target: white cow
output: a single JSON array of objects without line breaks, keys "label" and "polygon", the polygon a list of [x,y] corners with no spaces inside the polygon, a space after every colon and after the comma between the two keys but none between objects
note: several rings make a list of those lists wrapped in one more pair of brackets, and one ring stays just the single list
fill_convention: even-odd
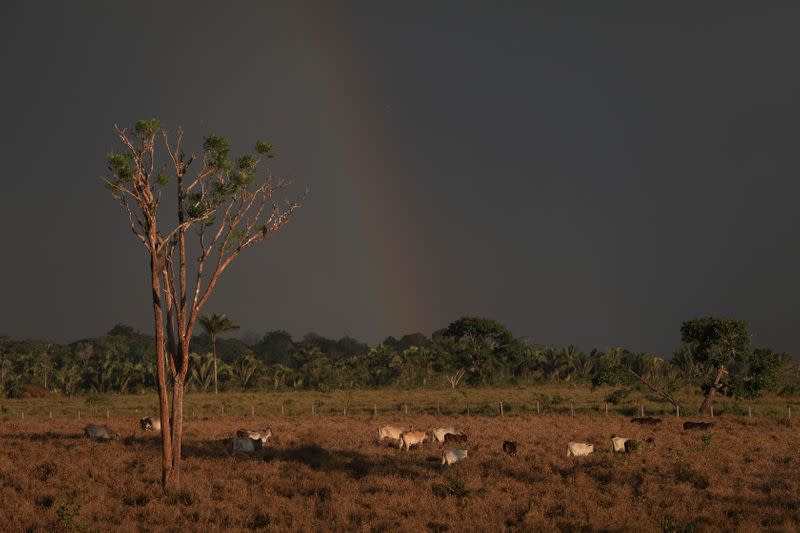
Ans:
[{"label": "white cow", "polygon": [[449,433],[453,434],[457,434],[457,432],[454,428],[451,427],[447,428],[437,428],[432,431],[433,440],[434,439],[440,443],[444,443],[444,438],[445,434]]},{"label": "white cow", "polygon": [[410,446],[419,444],[429,439],[429,435],[422,431],[405,431],[400,436],[401,445],[400,443],[400,451],[404,446],[407,451],[410,449]]},{"label": "white cow", "polygon": [[448,449],[443,452],[442,457],[442,465],[451,465],[461,461],[467,458],[468,454],[468,450],[462,449]]},{"label": "white cow", "polygon": [[400,441],[401,435],[405,430],[405,429],[393,426],[383,426],[378,429],[378,436],[380,441],[386,438],[393,440]]},{"label": "white cow", "polygon": [[239,438],[231,438],[231,455],[235,456],[237,452],[248,453],[252,453],[262,449],[264,444],[266,441],[261,439]]},{"label": "white cow", "polygon": [[616,452],[626,452],[626,442],[631,441],[631,438],[613,437],[611,439],[613,451]]},{"label": "white cow", "polygon": [[567,447],[567,457],[572,456],[586,456],[593,453],[593,445],[588,443],[568,442]]},{"label": "white cow", "polygon": [[236,436],[239,438],[255,439],[260,440],[265,444],[267,443],[269,439],[274,435],[268,427],[267,429],[264,429],[256,431],[245,429],[241,429],[237,430]]},{"label": "white cow", "polygon": [[112,431],[109,427],[105,425],[89,424],[84,427],[84,435],[88,438],[99,440],[119,440],[119,434]]}]

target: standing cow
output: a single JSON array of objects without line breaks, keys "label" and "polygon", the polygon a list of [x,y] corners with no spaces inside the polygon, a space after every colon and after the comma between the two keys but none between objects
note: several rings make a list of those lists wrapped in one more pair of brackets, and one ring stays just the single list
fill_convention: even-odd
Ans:
[{"label": "standing cow", "polygon": [[388,439],[398,441],[401,445],[400,441],[401,435],[406,430],[402,428],[393,426],[383,426],[378,429],[378,437],[379,441],[388,438]]},{"label": "standing cow", "polygon": [[468,454],[468,450],[462,449],[449,449],[444,451],[442,455],[442,466],[454,464],[463,460],[467,458]]},{"label": "standing cow", "polygon": [[517,455],[517,443],[513,441],[504,441],[502,447],[503,451],[508,455],[513,457]]},{"label": "standing cow", "polygon": [[410,450],[410,447],[417,445],[424,442],[429,439],[428,434],[422,431],[409,431],[401,433],[400,437],[401,444],[400,445],[400,451],[405,447],[406,451]]},{"label": "standing cow", "polygon": [[160,432],[161,426],[160,418],[156,417],[145,417],[140,419],[140,428],[144,431],[155,431]]},{"label": "standing cow", "polygon": [[593,453],[593,445],[588,443],[568,442],[567,447],[567,457],[574,456],[586,456]]},{"label": "standing cow", "polygon": [[119,434],[112,431],[109,427],[105,425],[89,424],[84,427],[84,433],[85,437],[97,440],[119,440]]}]

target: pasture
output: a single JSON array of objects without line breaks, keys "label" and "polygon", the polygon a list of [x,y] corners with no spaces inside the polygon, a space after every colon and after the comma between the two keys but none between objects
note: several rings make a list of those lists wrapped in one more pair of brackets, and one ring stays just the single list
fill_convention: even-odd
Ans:
[{"label": "pasture", "polygon": [[[402,411],[374,416],[362,412],[338,413],[338,408],[312,416],[304,412],[260,416],[237,412],[202,413],[186,422],[182,487],[165,494],[160,490],[159,436],[139,431],[137,414],[125,414],[122,405],[110,405],[108,419],[102,407],[77,417],[49,415],[53,408],[42,400],[27,400],[28,417],[8,416],[18,405],[10,405],[0,426],[0,519],[5,531],[160,530],[396,531],[404,528],[418,531],[549,530],[574,531],[673,531],[760,530],[793,531],[800,527],[800,463],[797,426],[791,419],[719,415],[709,431],[683,431],[681,419],[666,414],[658,427],[641,427],[630,423],[627,416],[589,412],[532,414],[523,411],[506,417]],[[377,427],[384,424],[399,424],[425,430],[451,424],[469,434],[467,460],[442,469],[440,446],[428,442],[403,453],[386,441],[377,443]],[[241,427],[273,429],[274,438],[264,451],[232,459],[223,441]],[[82,438],[82,427],[88,422],[107,423],[122,436],[120,441],[96,442]],[[654,445],[625,455],[611,452],[611,434],[639,439],[654,438]],[[595,453],[586,457],[565,457],[568,440],[593,442]],[[519,442],[518,456],[510,458],[500,450],[504,438]],[[134,397],[115,400],[133,405]],[[61,402],[69,412],[77,406]]]}]

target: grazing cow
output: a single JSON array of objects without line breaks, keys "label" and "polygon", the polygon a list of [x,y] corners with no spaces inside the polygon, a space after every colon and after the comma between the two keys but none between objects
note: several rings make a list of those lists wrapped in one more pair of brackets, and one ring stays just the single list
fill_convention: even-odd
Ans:
[{"label": "grazing cow", "polygon": [[507,454],[512,457],[517,455],[517,443],[513,441],[504,441],[502,447],[503,451]]},{"label": "grazing cow", "polygon": [[161,431],[161,425],[160,418],[156,417],[146,417],[140,419],[140,426],[143,431]]},{"label": "grazing cow", "polygon": [[685,430],[696,429],[700,429],[704,430],[713,427],[713,423],[709,422],[698,422],[688,421],[683,423],[683,429]]},{"label": "grazing cow", "polygon": [[379,442],[386,438],[393,440],[400,441],[401,435],[405,430],[401,428],[393,426],[383,426],[378,429]]},{"label": "grazing cow", "polygon": [[661,423],[663,419],[651,417],[636,417],[631,419],[631,423],[634,423],[642,425],[656,425]]},{"label": "grazing cow", "polygon": [[89,424],[84,427],[84,433],[87,438],[98,440],[119,440],[119,434],[112,431],[109,427],[105,425]]},{"label": "grazing cow", "polygon": [[444,439],[446,434],[450,433],[451,434],[455,434],[459,433],[453,428],[451,427],[449,428],[437,428],[432,431],[432,440],[434,439],[440,443],[444,443],[445,441]]},{"label": "grazing cow", "polygon": [[586,456],[593,453],[593,445],[588,443],[568,442],[567,447],[567,457],[572,456]]},{"label": "grazing cow", "polygon": [[237,452],[247,453],[251,453],[262,449],[266,440],[262,439],[238,438],[231,438],[231,455],[235,456]]},{"label": "grazing cow", "polygon": [[613,452],[623,452],[627,451],[626,446],[628,442],[634,440],[630,438],[615,437],[611,438]]},{"label": "grazing cow", "polygon": [[238,429],[236,434],[237,438],[244,438],[261,440],[265,445],[273,435],[269,428],[256,431],[245,429]]},{"label": "grazing cow", "polygon": [[446,433],[444,436],[443,444],[450,443],[467,442],[468,438],[467,434],[459,433]]},{"label": "grazing cow", "polygon": [[404,446],[407,452],[410,448],[410,446],[416,445],[424,442],[424,441],[429,439],[429,435],[422,431],[405,431],[400,436],[401,445],[400,443],[400,451]]},{"label": "grazing cow", "polygon": [[463,460],[467,458],[468,454],[468,450],[462,449],[448,449],[443,452],[442,457],[442,466],[454,464]]}]

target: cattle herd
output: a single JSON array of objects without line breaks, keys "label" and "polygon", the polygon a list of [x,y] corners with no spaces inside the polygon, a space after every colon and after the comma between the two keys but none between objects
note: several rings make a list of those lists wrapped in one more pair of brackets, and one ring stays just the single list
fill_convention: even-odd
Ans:
[{"label": "cattle herd", "polygon": [[[426,442],[437,442],[443,447],[449,443],[458,447],[443,448],[441,466],[452,465],[468,458],[468,451],[465,447],[469,437],[463,432],[451,427],[440,427],[428,432],[387,425],[378,429],[378,442],[388,439],[396,442],[400,450],[410,451],[411,447]],[[229,447],[231,455],[252,453],[262,449],[274,435],[269,428],[259,430],[239,429],[234,437],[228,439]],[[612,452],[629,453],[642,446],[651,446],[655,443],[652,438],[639,440],[611,435],[611,448]],[[84,437],[96,440],[118,440],[120,435],[105,425],[89,424],[84,427]],[[566,446],[566,456],[586,456],[594,452],[593,443],[569,441]],[[140,429],[144,431],[160,431],[162,425],[157,417],[144,417],[139,422]],[[703,429],[713,428],[713,423],[688,421],[683,424],[683,430]],[[510,439],[502,442],[502,451],[512,457],[516,456],[518,444]],[[661,419],[650,417],[637,417],[630,420],[633,423],[643,425],[656,425],[661,423]]]}]

